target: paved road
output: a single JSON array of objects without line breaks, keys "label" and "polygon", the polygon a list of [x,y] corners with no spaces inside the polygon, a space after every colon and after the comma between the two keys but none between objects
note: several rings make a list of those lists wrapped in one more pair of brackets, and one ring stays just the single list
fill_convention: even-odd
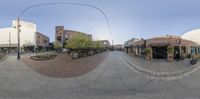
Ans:
[{"label": "paved road", "polygon": [[[190,75],[179,80],[163,81],[165,80],[154,80],[146,78],[140,75],[133,70],[128,64],[124,62],[120,56],[123,53],[117,52],[111,52],[110,54],[104,62],[94,70],[90,72],[85,75],[74,78],[60,79],[62,78],[50,78],[40,74],[32,70],[21,61],[16,59],[16,55],[12,55],[8,56],[6,60],[0,63],[0,99],[199,99],[200,97],[199,92],[200,94],[200,74],[199,70],[190,74]],[[170,65],[167,69],[171,70]]]}]

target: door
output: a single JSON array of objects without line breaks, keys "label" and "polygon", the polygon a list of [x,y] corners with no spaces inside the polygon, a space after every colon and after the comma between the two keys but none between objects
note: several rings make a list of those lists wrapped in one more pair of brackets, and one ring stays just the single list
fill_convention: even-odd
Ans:
[{"label": "door", "polygon": [[167,57],[167,47],[166,46],[163,46],[159,47],[152,47],[152,53],[153,51],[152,55],[153,53],[153,58],[162,59],[166,59]]}]

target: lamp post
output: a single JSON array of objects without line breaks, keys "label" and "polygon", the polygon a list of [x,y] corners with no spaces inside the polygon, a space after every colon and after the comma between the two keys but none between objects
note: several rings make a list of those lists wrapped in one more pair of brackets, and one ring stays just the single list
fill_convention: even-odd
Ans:
[{"label": "lamp post", "polygon": [[11,33],[9,31],[9,48],[10,46],[9,51],[10,53],[11,51]]},{"label": "lamp post", "polygon": [[20,59],[20,18],[17,18],[17,29],[18,41],[18,48],[17,51],[18,49],[17,55],[17,59]]}]

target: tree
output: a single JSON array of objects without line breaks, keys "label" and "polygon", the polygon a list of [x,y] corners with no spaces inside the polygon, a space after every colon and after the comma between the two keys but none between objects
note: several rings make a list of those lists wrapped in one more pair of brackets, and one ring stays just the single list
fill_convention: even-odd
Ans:
[{"label": "tree", "polygon": [[55,42],[54,46],[54,50],[55,49],[57,50],[61,48],[61,45],[57,42]]},{"label": "tree", "polygon": [[92,46],[92,40],[88,38],[90,37],[88,37],[83,34],[74,34],[66,43],[65,47],[68,48],[75,50],[86,49],[93,47]]},{"label": "tree", "polygon": [[145,55],[145,58],[148,60],[152,59],[151,58],[151,49],[149,48],[145,48],[143,51]]},{"label": "tree", "polygon": [[95,49],[99,49],[103,48],[103,46],[100,42],[96,41],[93,42],[93,47],[91,47]]}]

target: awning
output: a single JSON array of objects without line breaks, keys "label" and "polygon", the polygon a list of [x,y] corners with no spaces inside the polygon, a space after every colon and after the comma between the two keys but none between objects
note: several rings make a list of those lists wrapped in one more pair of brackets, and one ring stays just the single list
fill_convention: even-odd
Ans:
[{"label": "awning", "polygon": [[0,44],[0,48],[9,47],[17,47],[19,45],[15,44],[10,44],[12,45],[8,44]]}]

